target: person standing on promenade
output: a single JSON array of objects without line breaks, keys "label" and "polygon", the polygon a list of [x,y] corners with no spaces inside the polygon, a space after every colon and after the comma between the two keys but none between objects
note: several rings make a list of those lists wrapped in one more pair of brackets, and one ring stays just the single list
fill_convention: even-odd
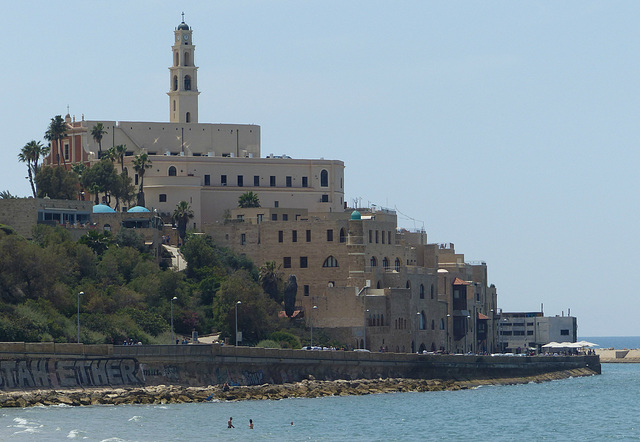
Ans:
[{"label": "person standing on promenade", "polygon": [[233,424],[232,423],[232,418],[231,416],[228,422],[228,428],[235,428]]}]

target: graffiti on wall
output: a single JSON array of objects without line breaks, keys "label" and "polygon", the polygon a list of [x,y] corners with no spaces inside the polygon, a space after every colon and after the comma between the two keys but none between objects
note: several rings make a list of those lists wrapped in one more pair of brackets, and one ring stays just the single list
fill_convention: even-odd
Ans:
[{"label": "graffiti on wall", "polygon": [[179,381],[178,371],[178,367],[171,365],[167,365],[155,366],[148,364],[140,364],[141,373],[144,382],[147,377],[153,378],[154,377],[162,377],[167,378],[172,381]]},{"label": "graffiti on wall", "polygon": [[138,360],[131,358],[102,358],[80,359],[63,359],[43,358],[41,359],[24,359],[0,360],[0,389],[25,388],[91,387],[125,385],[138,385],[143,383],[139,367]]},{"label": "graffiti on wall", "polygon": [[231,386],[246,385],[260,385],[265,383],[263,371],[260,369],[256,371],[240,371],[230,370],[226,368],[215,367],[214,374],[218,384],[227,384]]}]

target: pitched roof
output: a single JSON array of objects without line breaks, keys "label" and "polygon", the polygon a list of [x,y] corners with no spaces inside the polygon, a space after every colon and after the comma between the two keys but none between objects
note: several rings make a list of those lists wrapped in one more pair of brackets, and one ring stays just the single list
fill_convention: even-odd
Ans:
[{"label": "pitched roof", "polygon": [[464,285],[466,286],[470,284],[465,281],[461,280],[461,279],[456,277],[453,282],[453,285]]}]

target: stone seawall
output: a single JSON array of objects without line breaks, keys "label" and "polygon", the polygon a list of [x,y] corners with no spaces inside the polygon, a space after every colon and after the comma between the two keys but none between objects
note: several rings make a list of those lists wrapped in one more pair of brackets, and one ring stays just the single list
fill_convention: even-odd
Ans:
[{"label": "stone seawall", "polygon": [[0,343],[0,390],[50,390],[80,388],[121,387],[148,387],[162,385],[172,385],[186,387],[202,387],[216,385],[247,386],[269,384],[288,384],[310,379],[326,381],[365,379],[391,379],[395,378],[452,381],[487,380],[536,376],[585,368],[591,373],[600,374],[600,362],[598,356],[548,357],[525,357],[454,355],[431,355],[329,351],[284,350],[211,345],[112,346],[108,345]]},{"label": "stone seawall", "polygon": [[602,363],[640,363],[640,349],[596,349],[595,352],[599,356]]}]

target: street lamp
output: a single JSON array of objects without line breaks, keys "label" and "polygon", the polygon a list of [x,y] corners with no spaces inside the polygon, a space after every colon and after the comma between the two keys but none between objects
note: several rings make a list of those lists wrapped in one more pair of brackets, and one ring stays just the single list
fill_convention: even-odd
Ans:
[{"label": "street lamp", "polygon": [[310,346],[312,350],[313,348],[313,312],[315,309],[316,311],[318,307],[314,305],[312,308],[311,313],[311,325],[310,342]]},{"label": "street lamp", "polygon": [[173,304],[173,301],[178,299],[176,298],[178,297],[173,297],[170,302],[171,306],[171,333],[172,339],[171,344],[175,343],[174,327]]},{"label": "street lamp", "polygon": [[77,343],[80,343],[80,296],[85,294],[82,291],[77,294]]},{"label": "street lamp", "polygon": [[451,314],[447,314],[446,333],[446,341],[447,353],[450,353],[451,351],[450,339],[449,334],[449,324],[451,316]]},{"label": "street lamp", "polygon": [[242,304],[241,303],[241,301],[237,301],[237,302],[235,305],[235,342],[236,348],[238,345],[238,305]]},{"label": "street lamp", "polygon": [[363,331],[363,335],[364,339],[363,344],[363,349],[366,349],[367,345],[366,344],[366,335],[367,317],[367,313],[371,312],[369,311],[371,310],[367,309],[365,311],[364,317],[364,321],[363,326],[364,324]]},{"label": "street lamp", "polygon": [[[417,330],[419,331],[421,328],[422,322],[421,313],[419,312],[417,312],[418,324]],[[419,338],[416,338],[415,340],[415,344],[414,349],[416,353],[419,352],[418,346],[418,342]],[[415,334],[418,336],[419,336],[419,332]]]}]

